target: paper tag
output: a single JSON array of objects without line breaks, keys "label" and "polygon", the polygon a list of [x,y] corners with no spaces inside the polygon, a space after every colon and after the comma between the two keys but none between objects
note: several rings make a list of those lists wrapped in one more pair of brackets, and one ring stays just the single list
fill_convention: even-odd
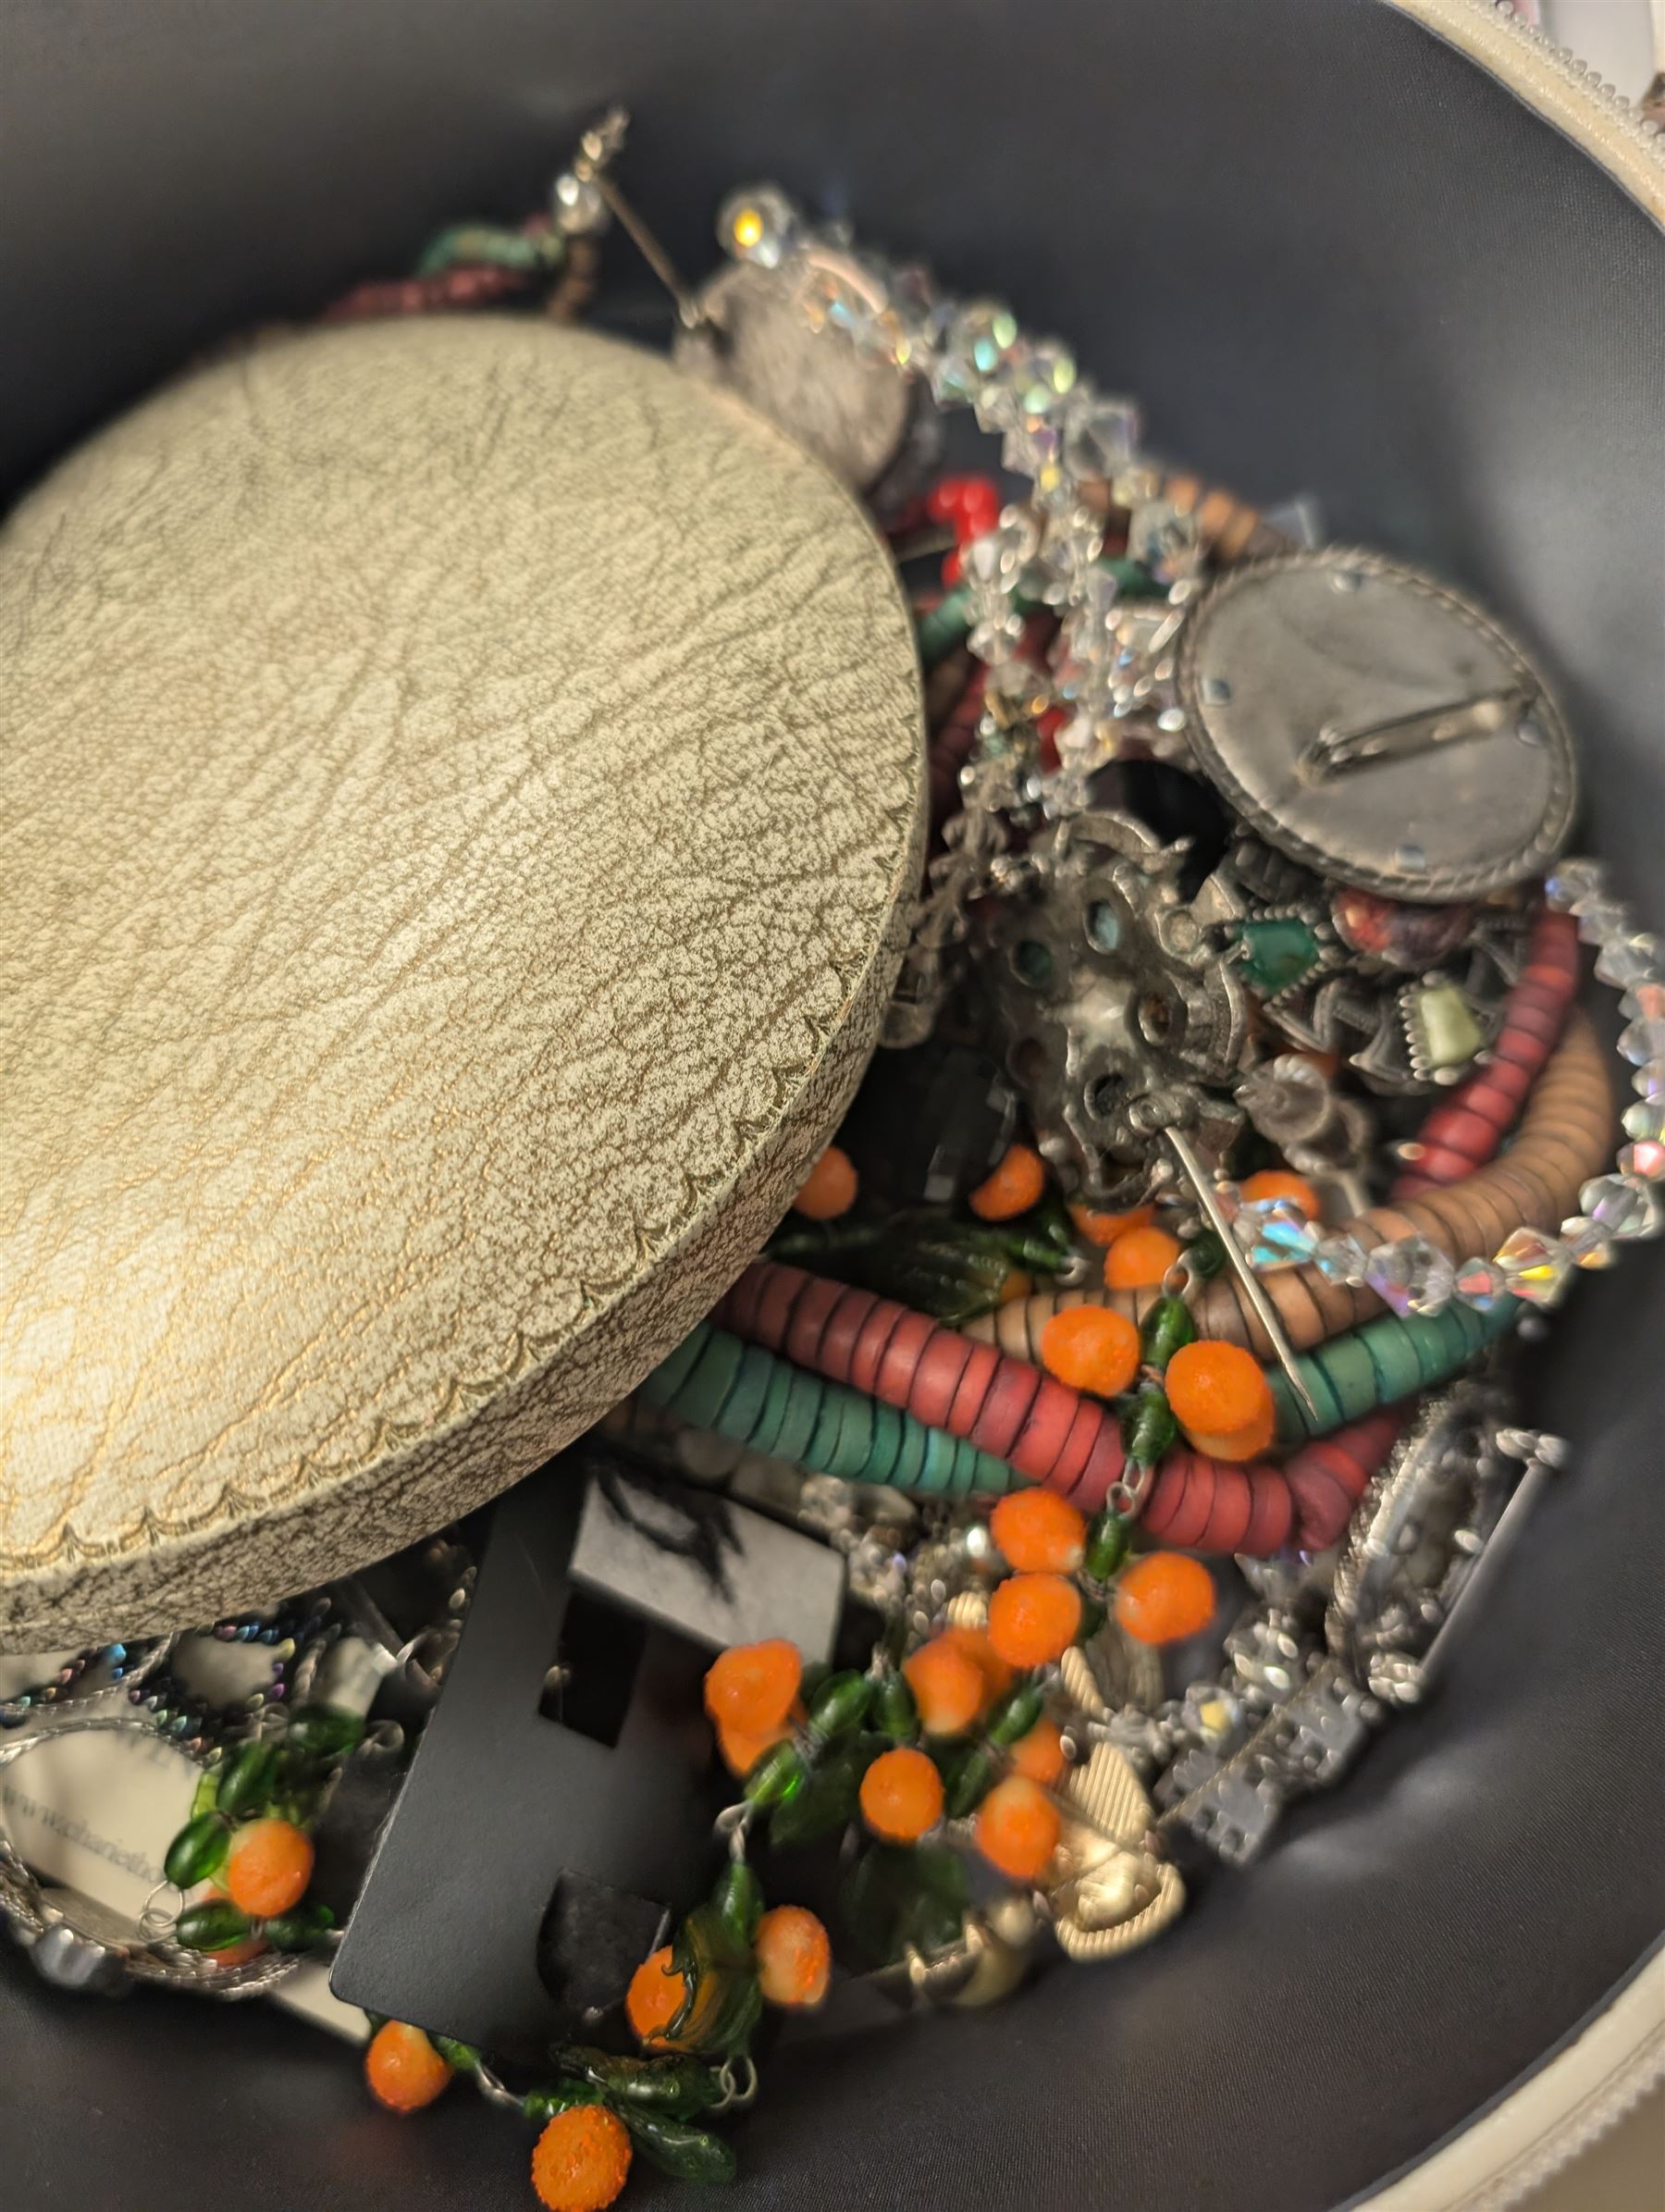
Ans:
[{"label": "paper tag", "polygon": [[[171,1839],[188,1817],[200,1770],[185,1754],[154,1735],[97,1731],[78,1733],[41,1745],[0,1772],[0,1808],[18,1853],[36,1873],[133,1920],[163,1878],[162,1860]],[[330,1994],[326,1965],[307,1963],[271,1991],[276,2003],[346,2039],[363,2042],[369,2033],[366,2015]],[[376,1663],[381,1655],[357,1638],[345,1638],[333,1649],[340,1687],[329,1688],[328,1700],[364,1712],[385,1669]],[[246,1685],[248,1646],[213,1650],[215,1681],[202,1686],[212,1695],[234,1695]],[[24,1661],[22,1681],[42,1679],[43,1661]],[[120,1710],[112,1699],[91,1709],[101,1714]],[[193,1668],[193,1684],[211,1670]]]}]

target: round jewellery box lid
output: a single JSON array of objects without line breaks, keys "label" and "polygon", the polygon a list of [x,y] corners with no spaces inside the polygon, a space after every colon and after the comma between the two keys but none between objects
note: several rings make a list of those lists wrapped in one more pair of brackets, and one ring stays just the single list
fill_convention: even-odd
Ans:
[{"label": "round jewellery box lid", "polygon": [[542,322],[494,317],[357,327],[269,341],[178,383],[85,446],[19,507],[0,540],[0,818],[6,824],[0,999],[0,1642],[21,1650],[179,1625],[261,1603],[379,1557],[511,1485],[628,1390],[709,1308],[782,1212],[858,1078],[892,983],[921,843],[920,704],[911,630],[888,557],[857,503],[813,461],[739,405],[645,352]]}]

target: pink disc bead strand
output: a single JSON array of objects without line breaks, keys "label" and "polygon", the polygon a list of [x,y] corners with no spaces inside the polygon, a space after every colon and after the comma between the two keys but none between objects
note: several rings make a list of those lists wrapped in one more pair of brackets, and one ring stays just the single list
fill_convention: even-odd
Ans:
[{"label": "pink disc bead strand", "polygon": [[1535,922],[1523,971],[1506,1000],[1500,1032],[1485,1062],[1426,1115],[1391,1195],[1401,1201],[1438,1187],[1460,1182],[1494,1157],[1503,1138],[1513,1126],[1562,1032],[1577,990],[1580,973],[1578,923],[1572,915],[1544,908]]},{"label": "pink disc bead strand", "polygon": [[[832,1379],[844,1382],[1005,1459],[1022,1476],[1060,1491],[1090,1513],[1129,1474],[1115,1414],[1027,1363],[971,1341],[898,1303],[766,1260],[748,1268],[711,1316],[718,1325]],[[1399,1431],[1395,1415],[1380,1412],[1301,1448],[1282,1467],[1264,1462],[1230,1465],[1185,1446],[1170,1451],[1153,1475],[1141,1509],[1145,1526],[1176,1547],[1269,1556],[1293,1541],[1312,1551],[1334,1542]]]}]

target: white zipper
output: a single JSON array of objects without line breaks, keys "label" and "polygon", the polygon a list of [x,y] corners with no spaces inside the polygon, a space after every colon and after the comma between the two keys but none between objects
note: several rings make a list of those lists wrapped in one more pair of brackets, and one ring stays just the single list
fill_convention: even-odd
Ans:
[{"label": "white zipper", "polygon": [[1508,0],[1387,0],[1388,4],[1448,41],[1495,76],[1594,158],[1658,221],[1665,225],[1665,131],[1591,68],[1516,14]]}]

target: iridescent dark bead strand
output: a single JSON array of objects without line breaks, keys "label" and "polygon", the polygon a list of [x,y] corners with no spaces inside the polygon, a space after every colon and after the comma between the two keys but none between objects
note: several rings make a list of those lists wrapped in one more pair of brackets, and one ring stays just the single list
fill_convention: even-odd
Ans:
[{"label": "iridescent dark bead strand", "polygon": [[90,1647],[77,1653],[53,1675],[0,1699],[0,1728],[12,1729],[66,1698],[82,1679],[88,1671],[105,1655],[105,1647]]},{"label": "iridescent dark bead strand", "polygon": [[128,1690],[129,1701],[149,1715],[156,1731],[197,1757],[204,1757],[224,1742],[236,1738],[268,1706],[286,1702],[302,1658],[327,1648],[341,1634],[340,1624],[333,1619],[328,1599],[287,1603],[270,1617],[240,1616],[220,1621],[202,1633],[208,1640],[282,1647],[275,1658],[270,1683],[241,1697],[219,1704],[186,1688],[171,1663],[163,1662]]}]

